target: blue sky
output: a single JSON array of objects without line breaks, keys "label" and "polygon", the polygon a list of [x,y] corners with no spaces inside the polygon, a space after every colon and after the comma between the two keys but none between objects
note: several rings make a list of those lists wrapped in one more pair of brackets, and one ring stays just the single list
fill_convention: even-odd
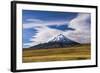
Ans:
[{"label": "blue sky", "polygon": [[37,19],[45,21],[55,21],[53,20],[57,21],[66,20],[70,20],[77,16],[77,13],[65,12],[55,12],[51,11],[53,12],[49,11],[42,11],[28,10],[23,10],[23,16],[22,14],[23,18],[23,23],[28,23],[30,22],[26,20],[29,19]]},{"label": "blue sky", "polygon": [[[22,24],[23,24],[23,48],[28,48],[29,47],[40,43],[43,43],[46,42],[50,38],[54,37],[54,36],[59,34],[62,33],[62,34],[65,34],[66,37],[68,37],[68,36],[71,37],[68,35],[68,33],[72,34],[74,32],[75,34],[77,30],[76,24],[80,28],[82,28],[83,29],[84,25],[86,29],[88,29],[86,32],[88,31],[87,35],[90,35],[89,32],[90,31],[90,14],[89,13],[75,13],[75,12],[72,13],[73,12],[35,11],[35,10],[24,10],[22,11]],[[77,24],[81,23],[81,22],[83,22],[83,25],[82,25],[83,27],[79,26]],[[75,23],[76,25],[73,26],[72,24],[74,24]],[[89,25],[86,27],[86,25]],[[81,30],[78,30],[78,31],[81,31]],[[85,24],[87,24],[85,25]],[[84,34],[84,35],[86,35]],[[81,39],[80,39],[82,41]],[[77,19],[76,18],[77,18]],[[82,18],[83,18],[83,19]],[[76,19],[76,20],[75,20]],[[83,38],[82,38],[83,39]]]}]

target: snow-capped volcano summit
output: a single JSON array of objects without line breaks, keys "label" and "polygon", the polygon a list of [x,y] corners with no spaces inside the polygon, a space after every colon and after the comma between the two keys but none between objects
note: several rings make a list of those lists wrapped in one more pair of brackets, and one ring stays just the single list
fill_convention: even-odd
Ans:
[{"label": "snow-capped volcano summit", "polygon": [[36,50],[36,48],[40,49],[45,48],[64,48],[70,46],[80,44],[68,38],[61,34],[60,34],[56,36],[51,38],[50,40],[45,43],[43,43],[30,47],[31,48],[35,48]]},{"label": "snow-capped volcano summit", "polygon": [[63,41],[61,42],[65,41],[65,36],[61,34],[58,35],[51,40],[51,41],[55,42],[58,41],[60,42]]},{"label": "snow-capped volcano summit", "polygon": [[48,42],[57,42],[68,43],[75,42],[71,40],[66,37],[62,34],[60,34],[55,37],[51,38]]}]

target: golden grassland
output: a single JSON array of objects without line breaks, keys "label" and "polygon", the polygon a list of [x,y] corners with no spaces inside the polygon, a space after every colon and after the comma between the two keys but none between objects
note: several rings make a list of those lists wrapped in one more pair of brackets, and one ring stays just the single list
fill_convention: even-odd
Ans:
[{"label": "golden grassland", "polygon": [[64,48],[59,48],[45,49],[33,49],[27,48],[29,49],[23,49],[22,57],[22,61],[25,63],[30,62],[40,62],[55,61],[59,61],[74,60],[81,60],[90,59],[91,57],[91,52],[90,45],[89,44],[86,44],[82,45],[76,46]]}]

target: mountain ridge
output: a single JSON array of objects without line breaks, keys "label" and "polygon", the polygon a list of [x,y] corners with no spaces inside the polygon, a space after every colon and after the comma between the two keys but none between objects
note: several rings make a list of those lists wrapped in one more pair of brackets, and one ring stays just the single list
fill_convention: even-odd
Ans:
[{"label": "mountain ridge", "polygon": [[29,48],[35,48],[37,49],[48,48],[46,49],[51,48],[62,48],[71,46],[76,45],[81,43],[79,43],[74,41],[66,37],[62,34],[57,35],[56,37],[54,37],[48,41],[49,42],[39,44],[31,47]]}]

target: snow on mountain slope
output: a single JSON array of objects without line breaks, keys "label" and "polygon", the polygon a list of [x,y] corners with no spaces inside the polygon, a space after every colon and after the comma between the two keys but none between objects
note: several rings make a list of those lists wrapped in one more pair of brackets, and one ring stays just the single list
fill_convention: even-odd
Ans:
[{"label": "snow on mountain slope", "polygon": [[59,42],[68,43],[75,42],[71,40],[66,37],[62,34],[60,34],[58,35],[57,36],[50,39],[49,40],[48,42]]}]

